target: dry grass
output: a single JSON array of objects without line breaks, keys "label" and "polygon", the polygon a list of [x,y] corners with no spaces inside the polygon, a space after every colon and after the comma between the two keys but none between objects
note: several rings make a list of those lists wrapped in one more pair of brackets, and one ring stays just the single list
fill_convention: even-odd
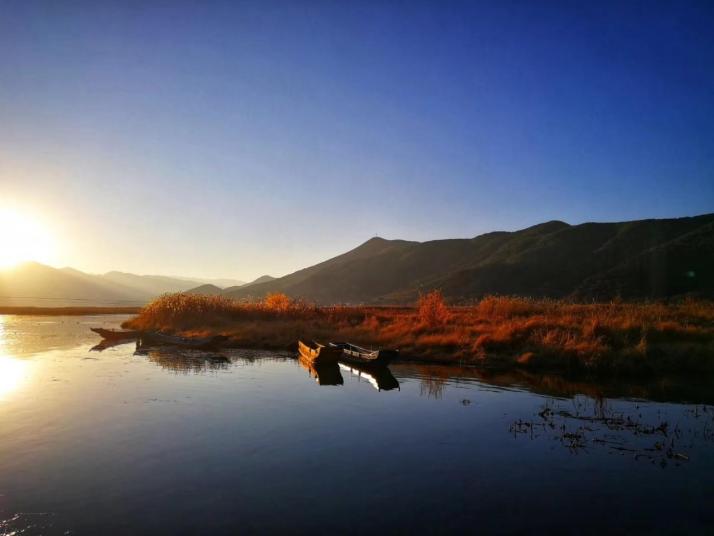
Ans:
[{"label": "dry grass", "polygon": [[294,301],[284,295],[274,295],[260,303],[243,303],[222,298],[177,294],[163,296],[144,308],[138,316],[127,323],[127,327],[193,335],[226,334],[236,345],[279,348],[291,347],[298,338],[324,340],[350,340],[362,345],[400,348],[403,356],[414,360],[523,367],[536,369],[632,373],[675,372],[714,370],[714,302],[687,300],[675,303],[607,303],[579,304],[560,301],[505,297],[488,297],[471,307],[447,307],[437,292],[422,297],[417,308],[365,307],[321,307]]}]

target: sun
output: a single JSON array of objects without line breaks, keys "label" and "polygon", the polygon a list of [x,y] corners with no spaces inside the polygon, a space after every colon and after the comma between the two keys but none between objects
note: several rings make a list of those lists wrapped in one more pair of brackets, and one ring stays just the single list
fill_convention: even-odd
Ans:
[{"label": "sun", "polygon": [[9,208],[0,207],[0,269],[9,268],[26,261],[34,261],[42,263],[52,263],[55,255],[55,245],[53,237],[39,219],[33,217],[28,213]]}]

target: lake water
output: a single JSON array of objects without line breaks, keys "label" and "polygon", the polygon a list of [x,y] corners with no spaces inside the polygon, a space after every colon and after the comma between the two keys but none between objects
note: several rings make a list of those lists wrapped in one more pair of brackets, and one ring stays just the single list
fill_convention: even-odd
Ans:
[{"label": "lake water", "polygon": [[345,368],[321,371],[318,378],[290,354],[231,350],[222,356],[164,349],[135,354],[134,343],[91,352],[98,340],[88,326],[117,327],[123,317],[0,317],[0,534],[102,534],[289,533],[434,532],[675,533],[710,532],[714,529],[714,393],[712,381],[660,381],[637,385],[574,383],[548,376],[480,373],[472,369],[396,364],[378,378]]}]

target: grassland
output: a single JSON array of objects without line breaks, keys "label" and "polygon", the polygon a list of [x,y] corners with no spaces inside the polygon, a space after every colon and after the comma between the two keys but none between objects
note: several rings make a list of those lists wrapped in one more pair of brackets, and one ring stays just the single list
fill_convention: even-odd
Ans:
[{"label": "grassland", "polygon": [[669,303],[577,303],[509,297],[488,297],[471,306],[448,307],[437,291],[422,297],[416,307],[321,307],[294,301],[283,295],[275,294],[258,303],[245,303],[224,298],[181,294],[165,295],[143,308],[137,316],[124,324],[127,328],[159,331],[187,336],[227,335],[234,346],[284,349],[293,347],[298,338],[321,340],[349,340],[365,346],[398,347],[403,358],[415,361],[480,365],[491,367],[610,374],[645,374],[714,371],[714,302],[687,300]]}]

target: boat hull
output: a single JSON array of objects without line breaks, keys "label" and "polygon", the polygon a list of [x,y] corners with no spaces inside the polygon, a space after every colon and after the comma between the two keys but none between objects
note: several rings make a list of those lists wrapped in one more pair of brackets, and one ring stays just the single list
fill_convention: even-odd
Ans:
[{"label": "boat hull", "polygon": [[399,355],[398,350],[384,349],[371,351],[348,343],[331,343],[331,347],[340,350],[339,361],[351,364],[367,367],[382,367],[386,365]]},{"label": "boat hull", "polygon": [[317,364],[336,363],[340,352],[336,349],[329,346],[324,346],[314,342],[312,343],[305,343],[299,340],[298,343],[298,349],[300,357],[312,363]]}]

